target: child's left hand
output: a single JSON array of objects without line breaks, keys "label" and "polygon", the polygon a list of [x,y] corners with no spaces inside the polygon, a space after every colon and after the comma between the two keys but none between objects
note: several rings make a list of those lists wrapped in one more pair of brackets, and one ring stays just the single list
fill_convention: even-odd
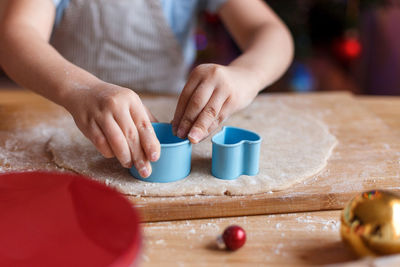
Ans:
[{"label": "child's left hand", "polygon": [[214,64],[203,64],[195,68],[190,75],[188,81],[183,90],[180,96],[172,123],[174,134],[181,138],[188,137],[192,143],[197,143],[204,139],[211,133],[227,118],[232,114],[250,104],[257,94],[256,85],[249,83],[252,79],[249,79],[249,73],[242,68],[235,66],[225,66]]}]

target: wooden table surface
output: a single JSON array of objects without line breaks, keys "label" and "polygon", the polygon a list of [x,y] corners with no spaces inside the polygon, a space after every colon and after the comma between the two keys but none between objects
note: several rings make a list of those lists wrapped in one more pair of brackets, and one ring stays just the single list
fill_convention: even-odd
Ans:
[{"label": "wooden table surface", "polygon": [[[340,240],[339,232],[340,226],[339,219],[340,211],[322,211],[318,212],[306,212],[275,215],[267,215],[191,220],[148,223],[143,223],[144,241],[140,266],[249,266],[294,265],[298,266],[340,264],[346,263],[350,266],[363,266],[369,264],[373,261],[376,266],[399,263],[398,258],[380,258],[373,260],[368,259],[360,262]],[[375,97],[364,96],[356,98],[358,102],[382,119],[400,138],[400,97]],[[218,250],[215,245],[215,240],[225,227],[232,224],[241,225],[247,231],[247,242],[243,248],[235,252],[230,252]],[[0,90],[0,114],[9,113],[8,120],[2,122],[1,130],[7,130],[7,125],[16,123],[12,112],[18,113],[24,103],[28,102],[32,95],[20,90],[14,91]],[[11,104],[5,109],[1,108],[4,103]],[[36,108],[40,110],[40,105]]]}]

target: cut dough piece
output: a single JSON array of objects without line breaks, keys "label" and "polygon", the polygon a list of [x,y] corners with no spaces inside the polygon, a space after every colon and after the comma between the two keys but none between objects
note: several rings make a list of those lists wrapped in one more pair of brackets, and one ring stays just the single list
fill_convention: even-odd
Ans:
[{"label": "cut dough piece", "polygon": [[[54,162],[59,166],[91,177],[129,195],[158,196],[209,195],[244,195],[283,190],[319,172],[326,166],[328,158],[337,142],[335,137],[331,135],[326,125],[319,121],[296,110],[291,109],[277,101],[267,101],[263,98],[255,100],[252,105],[243,111],[232,116],[225,124],[248,129],[261,135],[263,139],[261,146],[260,161],[260,173],[255,176],[241,176],[235,180],[229,181],[217,179],[211,175],[211,137],[199,144],[193,146],[191,174],[185,180],[164,184],[144,182],[137,180],[130,175],[127,169],[122,168],[116,159],[105,159],[95,148],[79,131],[72,120],[68,120],[63,126],[64,131],[56,131],[48,144],[48,149],[53,155]],[[169,121],[175,107],[175,99],[154,98],[144,102],[160,121]]]}]

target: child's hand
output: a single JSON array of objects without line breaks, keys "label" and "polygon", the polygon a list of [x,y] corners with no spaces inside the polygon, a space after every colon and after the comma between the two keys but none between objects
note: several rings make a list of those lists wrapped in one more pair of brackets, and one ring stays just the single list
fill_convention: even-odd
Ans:
[{"label": "child's hand", "polygon": [[78,127],[82,132],[96,147],[106,158],[116,157],[124,167],[129,168],[133,165],[136,167],[142,177],[148,177],[151,173],[151,166],[149,161],[157,161],[160,155],[160,145],[151,124],[155,119],[148,111],[141,101],[138,95],[131,90],[107,83],[101,83],[91,88],[85,87],[75,90],[64,99],[66,99],[65,106],[72,115]]},{"label": "child's hand", "polygon": [[181,93],[172,123],[174,131],[179,137],[188,137],[192,143],[197,143],[209,135],[225,119],[233,113],[245,107],[254,99],[258,92],[278,79],[288,67],[293,57],[293,42],[289,31],[279,18],[265,2],[260,0],[230,0],[221,6],[217,13],[230,33],[244,53],[234,60],[227,67],[213,64],[200,65],[192,72],[186,85]]},{"label": "child's hand", "polygon": [[192,143],[197,143],[208,136],[212,132],[229,116],[233,113],[247,106],[255,98],[257,91],[249,89],[255,87],[246,75],[247,71],[235,66],[224,66],[213,64],[204,64],[195,68],[192,72],[180,96],[172,123],[174,133],[180,138],[184,138],[187,136]]}]

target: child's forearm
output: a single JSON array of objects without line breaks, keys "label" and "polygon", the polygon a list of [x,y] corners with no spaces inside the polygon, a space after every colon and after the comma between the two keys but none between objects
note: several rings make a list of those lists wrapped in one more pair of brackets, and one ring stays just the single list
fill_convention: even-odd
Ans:
[{"label": "child's forearm", "polygon": [[30,89],[63,106],[68,94],[80,87],[89,87],[101,81],[96,77],[65,60],[34,28],[27,25],[21,25],[20,27],[9,30],[2,30],[2,39],[0,43],[0,62],[2,67],[9,76],[15,81],[22,86]]},{"label": "child's forearm", "polygon": [[273,83],[286,71],[292,60],[294,52],[294,44],[290,32],[284,24],[273,11],[273,10],[259,0],[244,1],[238,0],[229,0],[221,9],[219,14],[227,28],[243,51],[243,54],[233,61],[230,65],[242,69],[242,72],[249,78],[248,80],[255,83],[251,88],[258,91]]},{"label": "child's forearm", "polygon": [[244,53],[228,65],[235,67],[242,68],[244,73],[255,83],[253,89],[259,91],[275,82],[286,70],[292,61],[293,53],[293,44],[289,33],[283,27],[274,25],[265,25],[255,33],[248,46],[244,49]]}]

